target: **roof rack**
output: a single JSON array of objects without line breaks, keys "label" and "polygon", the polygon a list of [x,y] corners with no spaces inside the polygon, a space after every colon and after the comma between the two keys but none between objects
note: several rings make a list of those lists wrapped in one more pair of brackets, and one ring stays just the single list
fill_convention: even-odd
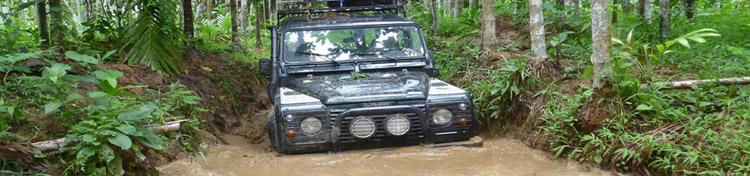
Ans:
[{"label": "roof rack", "polygon": [[[321,15],[325,13],[337,12],[340,13],[368,12],[381,13],[403,14],[406,18],[406,14],[403,4],[398,4],[398,0],[284,0],[276,2],[276,18],[274,21],[278,24],[283,19],[289,17],[297,17]],[[328,8],[313,8],[303,9],[299,8],[295,9],[287,9],[279,10],[279,8],[284,8],[285,6],[306,5],[311,6],[315,3],[322,3],[323,1]]]}]

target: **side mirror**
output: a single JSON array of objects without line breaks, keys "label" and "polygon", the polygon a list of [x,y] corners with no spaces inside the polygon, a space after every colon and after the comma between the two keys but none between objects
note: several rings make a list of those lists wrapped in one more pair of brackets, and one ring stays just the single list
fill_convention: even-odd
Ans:
[{"label": "side mirror", "polygon": [[259,62],[258,66],[259,70],[259,73],[264,76],[271,76],[272,71],[272,63],[270,59],[260,59]]}]

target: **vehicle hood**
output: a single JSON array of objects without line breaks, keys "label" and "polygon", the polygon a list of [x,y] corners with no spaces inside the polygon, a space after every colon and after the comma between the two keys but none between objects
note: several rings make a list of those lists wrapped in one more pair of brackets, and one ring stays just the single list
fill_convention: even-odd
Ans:
[{"label": "vehicle hood", "polygon": [[297,92],[319,99],[322,104],[339,104],[368,102],[387,101],[417,99],[426,99],[428,92],[429,77],[423,72],[377,72],[375,73],[348,73],[295,78],[286,81],[284,86]]}]

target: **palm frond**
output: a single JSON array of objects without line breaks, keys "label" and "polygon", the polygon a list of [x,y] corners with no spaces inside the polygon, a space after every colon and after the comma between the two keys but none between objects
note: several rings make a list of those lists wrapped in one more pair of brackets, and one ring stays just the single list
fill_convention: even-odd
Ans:
[{"label": "palm frond", "polygon": [[136,20],[131,22],[125,30],[125,32],[121,39],[124,44],[121,50],[127,51],[122,61],[130,64],[134,64],[138,63],[147,65],[151,67],[155,70],[171,74],[175,74],[180,72],[179,66],[182,59],[182,47],[181,42],[184,37],[177,24],[176,20],[180,19],[178,15],[177,8],[178,4],[170,0],[141,0],[139,4],[143,9],[139,11]]}]

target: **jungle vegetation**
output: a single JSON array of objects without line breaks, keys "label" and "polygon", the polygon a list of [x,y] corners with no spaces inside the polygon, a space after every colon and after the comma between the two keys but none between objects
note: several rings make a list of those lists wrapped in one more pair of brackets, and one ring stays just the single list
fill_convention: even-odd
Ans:
[{"label": "jungle vegetation", "polygon": [[[439,78],[469,90],[487,136],[508,135],[534,142],[527,144],[551,152],[554,156],[596,165],[621,172],[648,175],[747,175],[750,171],[750,90],[747,86],[750,74],[750,1],[743,0],[445,0],[405,0],[407,18],[419,22],[442,74]],[[219,56],[236,69],[254,69],[258,59],[269,57],[270,33],[265,27],[274,24],[275,0],[0,0],[0,175],[122,175],[126,173],[152,173],[154,165],[149,160],[161,157],[172,148],[198,156],[206,146],[201,139],[201,130],[220,133],[216,123],[245,112],[242,101],[262,98],[241,96],[250,88],[238,83],[245,80],[262,87],[266,81],[255,73],[245,74],[243,80],[220,73],[205,55]],[[161,86],[144,81],[134,81],[120,65],[149,71],[147,77],[162,75]],[[220,94],[206,94],[189,83],[195,73],[216,84]],[[152,131],[150,127],[182,121],[179,131]],[[43,150],[33,143],[56,140],[65,146]],[[229,101],[227,109],[218,105]]]}]

